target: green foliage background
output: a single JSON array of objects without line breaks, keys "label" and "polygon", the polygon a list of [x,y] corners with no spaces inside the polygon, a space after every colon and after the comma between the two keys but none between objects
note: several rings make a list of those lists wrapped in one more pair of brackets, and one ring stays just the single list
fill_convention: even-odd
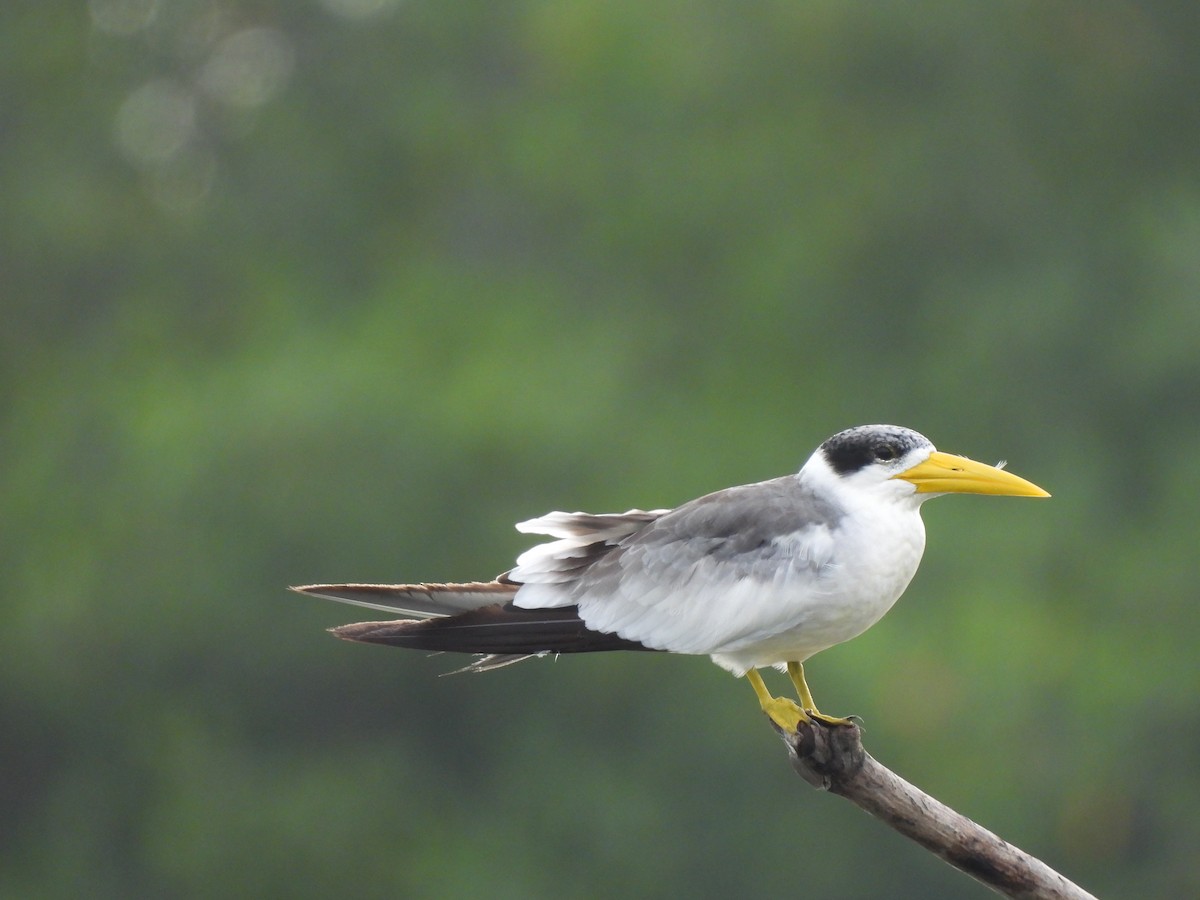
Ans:
[{"label": "green foliage background", "polygon": [[551,509],[652,507],[796,469],[823,437],[847,425],[888,420],[920,428],[944,449],[997,459],[1055,493],[1048,503],[953,498],[926,507],[930,551],[907,597],[873,632],[813,660],[809,678],[824,709],[863,716],[870,750],[886,764],[1103,896],[1180,897],[1199,894],[1200,707],[1195,703],[1200,469],[1200,22],[1191,3],[1099,0],[1053,3],[514,0],[509,2],[98,0],[6,5],[0,15],[0,550],[5,584],[0,649],[0,895],[5,897],[252,896],[556,897],[653,896],[985,897],[988,893],[837,799],[812,792],[795,777],[747,689],[702,659],[633,655],[539,661],[483,677],[439,678],[455,661],[336,643],[321,631],[355,614],[284,593],[287,583],[488,578],[525,545],[510,523]]}]

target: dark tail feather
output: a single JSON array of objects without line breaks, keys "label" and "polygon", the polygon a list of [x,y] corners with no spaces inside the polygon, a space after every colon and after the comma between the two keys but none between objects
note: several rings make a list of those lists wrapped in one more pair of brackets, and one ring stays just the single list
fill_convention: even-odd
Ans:
[{"label": "dark tail feather", "polygon": [[487,655],[494,659],[480,661],[467,668],[481,670],[536,655],[619,650],[651,650],[640,643],[609,634],[589,630],[579,617],[577,607],[542,609],[522,609],[509,603],[489,606],[447,617],[418,620],[400,620],[356,623],[330,629],[331,633],[346,640],[442,652],[461,652]]}]

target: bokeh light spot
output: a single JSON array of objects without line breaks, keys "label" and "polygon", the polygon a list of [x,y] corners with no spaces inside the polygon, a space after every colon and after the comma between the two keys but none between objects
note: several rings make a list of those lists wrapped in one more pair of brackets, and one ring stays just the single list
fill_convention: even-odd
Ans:
[{"label": "bokeh light spot", "polygon": [[154,19],[159,7],[158,0],[89,0],[88,5],[93,24],[99,30],[113,35],[126,36],[134,34],[148,26]]},{"label": "bokeh light spot", "polygon": [[199,82],[204,91],[216,101],[235,107],[248,108],[259,106],[271,99],[285,86],[293,68],[294,54],[290,41],[283,33],[273,28],[256,27],[239,31],[223,39],[217,46],[201,71]]},{"label": "bokeh light spot", "polygon": [[156,79],[145,84],[132,92],[121,106],[116,116],[115,137],[119,149],[131,162],[140,167],[153,166],[168,160],[180,151],[194,134],[196,126],[196,106],[192,94],[177,82],[167,79]]}]

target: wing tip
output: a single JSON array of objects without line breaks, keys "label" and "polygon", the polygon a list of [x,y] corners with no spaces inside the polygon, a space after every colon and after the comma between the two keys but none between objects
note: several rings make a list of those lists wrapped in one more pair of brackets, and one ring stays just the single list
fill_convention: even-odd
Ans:
[{"label": "wing tip", "polygon": [[422,620],[404,619],[384,621],[360,622],[333,627],[326,629],[332,635],[342,640],[365,643],[390,643],[393,638],[419,623]]},{"label": "wing tip", "polygon": [[374,585],[347,583],[326,583],[322,584],[292,585],[286,587],[288,591],[310,596],[323,597],[329,597],[329,592],[338,591],[373,589],[380,590],[388,588],[405,587],[398,585]]},{"label": "wing tip", "polygon": [[500,593],[514,591],[521,584],[508,578],[507,572],[490,581],[445,582],[396,583],[392,584],[354,582],[299,585],[287,586],[288,591],[307,594],[318,594],[324,591],[340,590],[382,593],[396,593],[412,591],[435,592],[447,591],[458,592],[481,593],[496,592]]},{"label": "wing tip", "polygon": [[329,583],[288,586],[289,591],[307,594],[318,594],[323,591],[344,590],[385,592],[392,592],[426,587],[421,584],[392,584],[358,583],[342,582],[344,583]]}]

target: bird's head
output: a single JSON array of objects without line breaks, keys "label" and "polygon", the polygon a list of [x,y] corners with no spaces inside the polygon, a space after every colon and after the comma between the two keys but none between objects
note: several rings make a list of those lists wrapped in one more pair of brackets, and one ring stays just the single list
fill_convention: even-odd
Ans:
[{"label": "bird's head", "polygon": [[929,440],[917,432],[904,427],[887,425],[868,425],[849,429],[836,434],[821,445],[808,465],[827,470],[845,487],[885,496],[914,498],[917,502],[946,493],[968,493],[1033,497],[1049,497],[1048,493],[1039,487],[1000,468],[937,450]]}]

